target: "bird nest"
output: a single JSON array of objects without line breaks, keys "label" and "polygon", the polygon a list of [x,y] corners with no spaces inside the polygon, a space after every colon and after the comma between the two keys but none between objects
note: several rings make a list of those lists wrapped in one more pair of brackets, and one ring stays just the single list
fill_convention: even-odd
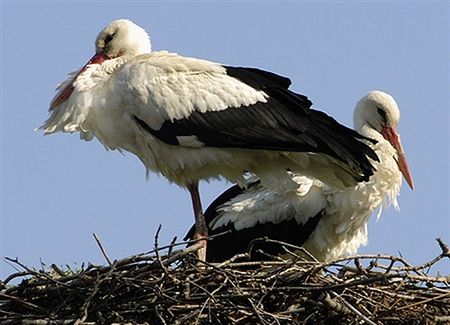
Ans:
[{"label": "bird nest", "polygon": [[63,269],[53,265],[45,270],[34,270],[27,267],[18,260],[7,258],[9,262],[22,269],[0,283],[0,324],[109,324],[113,323],[152,324],[255,324],[290,324],[294,323],[317,324],[421,324],[450,323],[450,276],[429,275],[429,270],[437,263],[450,257],[450,251],[447,245],[438,239],[442,252],[436,257],[423,265],[413,266],[400,256],[366,255],[345,258],[325,263],[303,258],[295,253],[302,249],[288,244],[280,243],[292,259],[284,260],[269,256],[267,261],[257,262],[246,260],[246,254],[239,255],[221,264],[211,264],[196,260],[195,252],[200,247],[196,243],[184,250],[177,250],[182,243],[172,243],[164,247],[156,247],[153,251],[118,260],[112,262],[98,240],[108,265],[89,265],[79,270]]}]

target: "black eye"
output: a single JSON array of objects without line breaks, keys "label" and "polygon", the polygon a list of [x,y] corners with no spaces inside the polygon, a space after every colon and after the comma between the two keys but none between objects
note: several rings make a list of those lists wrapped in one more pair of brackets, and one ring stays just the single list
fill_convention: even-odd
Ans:
[{"label": "black eye", "polygon": [[105,41],[105,46],[107,46],[109,42],[113,39],[115,34],[110,34],[112,35],[107,35],[105,38],[104,43]]},{"label": "black eye", "polygon": [[379,107],[377,107],[377,111],[380,116],[382,117],[384,124],[386,124],[387,120],[387,116],[385,111]]}]

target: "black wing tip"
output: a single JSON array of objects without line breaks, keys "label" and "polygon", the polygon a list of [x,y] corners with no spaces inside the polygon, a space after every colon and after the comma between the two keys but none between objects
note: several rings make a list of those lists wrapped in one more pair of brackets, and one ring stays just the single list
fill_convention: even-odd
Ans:
[{"label": "black wing tip", "polygon": [[282,76],[272,72],[256,68],[242,67],[222,66],[226,69],[227,75],[238,79],[254,88],[259,90],[269,88],[275,87],[279,87],[287,89],[291,86],[291,82],[290,78]]},{"label": "black wing tip", "polygon": [[380,162],[380,158],[372,147],[360,139],[368,141],[372,144],[376,144],[378,141],[359,135],[359,140],[358,138],[359,146],[355,149],[359,151],[360,156],[357,160],[362,173],[361,181],[368,181],[372,175],[373,176],[377,169],[376,168],[371,160],[376,162]]},{"label": "black wing tip", "polygon": [[373,176],[374,172],[373,170],[365,170],[362,175],[356,176],[354,178],[358,183],[362,182],[366,182],[369,181],[370,177]]},{"label": "black wing tip", "polygon": [[327,144],[330,150],[328,153],[348,166],[355,181],[360,182],[368,181],[374,173],[376,169],[371,159],[376,162],[381,161],[371,145],[377,144],[376,140],[363,136],[355,130],[343,125],[324,112],[312,108],[310,114],[314,116],[313,120],[318,130],[323,136],[329,140]]},{"label": "black wing tip", "polygon": [[355,172],[353,176],[353,177],[358,183],[361,182],[367,182],[373,176],[376,171],[376,169],[372,162],[369,160],[367,152],[361,151],[359,157],[357,157],[351,162],[353,166],[355,167],[351,169]]}]

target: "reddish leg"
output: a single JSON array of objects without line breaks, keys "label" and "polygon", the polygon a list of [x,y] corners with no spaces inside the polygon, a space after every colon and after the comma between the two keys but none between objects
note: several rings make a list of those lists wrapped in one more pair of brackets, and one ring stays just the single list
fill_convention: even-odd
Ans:
[{"label": "reddish leg", "polygon": [[195,229],[194,239],[203,239],[198,242],[201,243],[203,247],[198,250],[198,258],[203,261],[207,260],[206,259],[207,240],[201,238],[206,238],[208,235],[208,231],[203,213],[198,187],[198,182],[194,182],[196,183],[191,183],[188,187],[189,193],[190,191],[194,211],[196,230]]}]

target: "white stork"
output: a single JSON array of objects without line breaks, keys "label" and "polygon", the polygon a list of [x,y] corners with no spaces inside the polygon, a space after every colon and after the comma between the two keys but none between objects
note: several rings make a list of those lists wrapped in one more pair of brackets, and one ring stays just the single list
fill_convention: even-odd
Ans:
[{"label": "white stork", "polygon": [[317,178],[332,186],[343,188],[368,179],[374,172],[369,158],[377,160],[376,154],[363,141],[359,134],[341,125],[324,113],[310,109],[311,103],[306,97],[288,90],[290,79],[257,69],[225,66],[208,61],[184,57],[164,51],[152,52],[149,38],[145,30],[128,20],[123,19],[112,22],[99,33],[95,43],[96,53],[87,64],[62,83],[50,106],[50,116],[41,127],[47,134],[58,132],[80,132],[82,139],[89,140],[96,136],[107,148],[130,151],[138,156],[148,170],[161,174],[170,181],[188,189],[192,199],[196,223],[196,239],[207,236],[198,189],[198,181],[221,177],[245,185],[243,174],[249,170],[259,176],[263,183],[268,184],[274,179],[288,178],[286,170],[300,171]]},{"label": "white stork", "polygon": [[[354,114],[354,127],[361,135],[376,140],[377,144],[370,144],[381,160],[375,163],[376,173],[366,182],[360,183],[353,187],[340,190],[330,187],[317,179],[295,173],[291,174],[292,180],[299,185],[297,189],[288,188],[285,181],[279,181],[278,187],[264,188],[257,179],[250,182],[246,190],[235,186],[226,191],[213,202],[205,212],[205,216],[210,235],[215,235],[208,244],[207,261],[219,262],[246,251],[253,240],[264,237],[305,247],[316,259],[326,261],[340,257],[355,254],[360,246],[367,243],[367,222],[374,210],[393,204],[398,210],[397,199],[402,181],[402,173],[412,190],[414,186],[397,130],[400,114],[395,100],[389,95],[380,91],[372,91],[358,102]],[[282,246],[262,242],[256,247],[270,254],[278,254],[282,252]],[[260,254],[254,252],[253,258],[263,258]],[[192,238],[192,229],[187,236]]]}]

